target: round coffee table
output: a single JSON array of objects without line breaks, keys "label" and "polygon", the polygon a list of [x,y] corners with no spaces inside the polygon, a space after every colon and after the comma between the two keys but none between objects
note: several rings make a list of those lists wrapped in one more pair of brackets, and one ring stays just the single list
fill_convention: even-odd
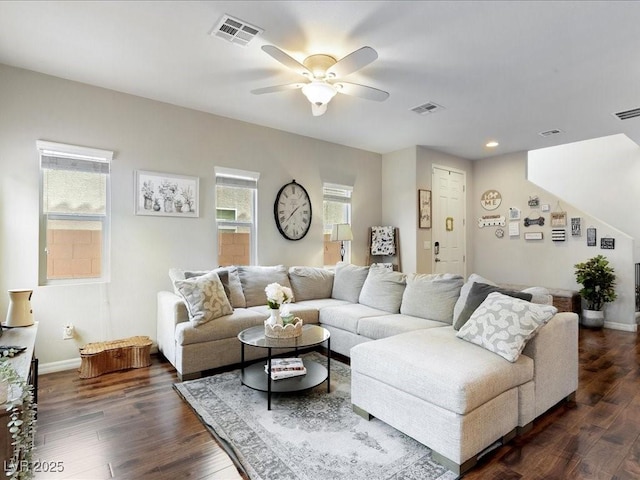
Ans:
[{"label": "round coffee table", "polygon": [[[264,325],[247,328],[237,335],[241,343],[241,378],[242,384],[253,389],[267,392],[267,408],[271,410],[271,396],[272,392],[282,393],[309,390],[327,381],[327,392],[330,392],[330,332],[324,328],[316,325],[304,325],[300,336],[289,338],[276,338],[266,337],[264,333]],[[303,375],[274,381],[265,370],[263,361],[246,366],[245,359],[245,345],[267,349],[267,360],[268,370],[271,371],[271,362],[274,350],[283,349],[293,349],[296,356],[299,349],[317,346],[327,342],[327,367],[308,360],[303,360],[307,373]]]}]

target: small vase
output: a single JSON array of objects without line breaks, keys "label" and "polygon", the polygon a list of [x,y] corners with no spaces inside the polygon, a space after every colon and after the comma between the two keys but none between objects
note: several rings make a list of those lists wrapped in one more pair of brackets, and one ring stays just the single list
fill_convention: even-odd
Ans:
[{"label": "small vase", "polygon": [[10,302],[5,323],[7,327],[21,327],[33,325],[34,323],[33,313],[30,302],[33,291],[31,290],[9,290]]},{"label": "small vase", "polygon": [[270,309],[270,318],[268,319],[268,323],[273,326],[274,325],[283,325],[283,321],[280,314],[280,310],[279,308],[277,309]]}]

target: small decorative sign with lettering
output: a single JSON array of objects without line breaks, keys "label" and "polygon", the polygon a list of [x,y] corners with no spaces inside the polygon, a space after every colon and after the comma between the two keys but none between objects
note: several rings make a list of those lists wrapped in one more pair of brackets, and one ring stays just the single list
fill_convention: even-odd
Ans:
[{"label": "small decorative sign with lettering", "polygon": [[602,238],[601,239],[601,249],[607,249],[611,250],[615,249],[615,238],[604,237]]}]

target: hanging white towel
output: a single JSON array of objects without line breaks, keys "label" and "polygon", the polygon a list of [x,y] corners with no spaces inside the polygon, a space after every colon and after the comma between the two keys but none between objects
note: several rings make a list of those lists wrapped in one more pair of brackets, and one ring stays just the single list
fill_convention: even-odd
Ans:
[{"label": "hanging white towel", "polygon": [[395,244],[395,228],[392,226],[372,226],[371,255],[395,255],[396,251]]}]

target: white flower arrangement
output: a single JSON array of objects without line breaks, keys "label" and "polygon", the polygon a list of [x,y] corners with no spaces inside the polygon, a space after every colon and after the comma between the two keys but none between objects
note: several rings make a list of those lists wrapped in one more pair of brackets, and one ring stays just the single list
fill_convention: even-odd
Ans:
[{"label": "white flower arrangement", "polygon": [[293,295],[292,291],[289,287],[284,287],[277,283],[271,283],[265,288],[265,292],[267,297],[267,301],[269,308],[274,309],[279,309],[281,305],[292,302]]}]

